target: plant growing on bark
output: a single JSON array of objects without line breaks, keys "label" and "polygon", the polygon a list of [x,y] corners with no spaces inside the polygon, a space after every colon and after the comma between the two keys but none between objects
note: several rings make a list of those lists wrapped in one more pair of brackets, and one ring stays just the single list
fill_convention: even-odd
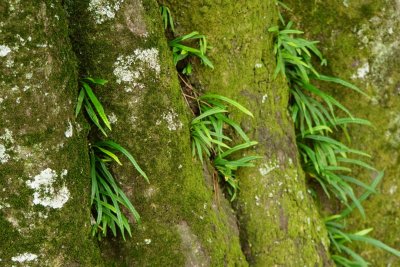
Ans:
[{"label": "plant growing on bark", "polygon": [[175,32],[173,17],[172,18],[171,12],[169,8],[165,6],[160,6],[160,11],[163,22],[164,29],[165,31],[168,27],[169,26],[172,32]]},{"label": "plant growing on bark", "polygon": [[[225,181],[228,185],[227,190],[233,201],[236,196],[237,190],[239,189],[238,182],[235,175],[236,170],[241,167],[250,167],[255,166],[250,162],[261,157],[255,156],[248,156],[235,160],[230,160],[227,157],[235,152],[254,146],[258,143],[250,140],[237,122],[227,117],[226,114],[228,113],[227,104],[235,107],[240,111],[252,117],[252,113],[237,102],[229,98],[220,95],[212,94],[206,94],[200,97],[196,97],[198,108],[200,114],[192,120],[191,124],[192,150],[193,156],[197,156],[203,164],[204,159],[204,155],[211,160],[221,180]],[[189,56],[195,56],[200,58],[201,62],[210,68],[214,68],[213,64],[205,55],[208,48],[206,36],[202,35],[197,32],[192,33],[178,37],[168,43],[172,49],[174,65],[177,66],[179,62],[185,59]],[[246,142],[231,148],[227,143],[232,141],[224,132],[227,127],[233,128],[243,139]],[[166,6],[161,6],[160,10],[164,24],[164,30],[170,24],[172,31],[174,31],[173,21],[170,10]],[[192,71],[192,66],[189,61],[182,70],[182,74],[190,75]],[[194,48],[183,44],[184,41],[194,41],[198,40],[199,48]],[[193,88],[180,76],[181,80],[194,92]],[[189,95],[184,94],[186,99]]]},{"label": "plant growing on bark", "polygon": [[[364,217],[364,211],[355,195],[352,184],[368,189],[368,187],[359,180],[348,175],[352,170],[349,165],[357,165],[371,170],[375,170],[372,166],[361,160],[352,158],[352,155],[370,157],[366,153],[352,149],[331,136],[334,130],[341,128],[347,133],[346,128],[349,123],[370,125],[370,121],[355,118],[348,109],[332,96],[324,92],[312,83],[316,80],[332,82],[364,94],[359,88],[341,79],[320,74],[316,70],[312,63],[312,54],[316,55],[322,65],[326,65],[326,61],[315,45],[317,41],[312,41],[292,36],[302,34],[302,31],[291,29],[293,23],[289,22],[284,29],[280,30],[278,26],[272,27],[268,30],[276,34],[276,40],[274,49],[277,59],[277,65],[274,75],[280,73],[286,77],[289,83],[292,102],[289,109],[297,131],[297,142],[302,159],[304,169],[308,175],[318,181],[326,194],[330,197],[331,193],[344,203],[349,204],[348,197],[353,201]],[[345,114],[349,117],[338,118],[335,111],[335,107]]]},{"label": "plant growing on bark", "polygon": [[[370,245],[377,247],[393,254],[400,258],[400,252],[388,246],[380,241],[367,235],[374,229],[372,228],[365,229],[355,233],[351,233],[345,232],[346,225],[340,221],[343,219],[340,215],[335,215],[329,217],[325,219],[325,224],[327,228],[331,245],[335,253],[331,257],[338,266],[351,267],[357,266],[364,267],[370,265],[364,258],[349,247],[352,242],[356,241],[364,242]],[[347,254],[351,259],[347,257],[343,256],[343,254]]]},{"label": "plant growing on bark", "polygon": [[[357,253],[349,246],[352,242],[357,241],[364,242],[376,247],[380,248],[397,256],[400,257],[400,252],[373,238],[367,235],[374,229],[370,228],[353,233],[349,233],[345,231],[346,226],[345,221],[346,217],[352,212],[356,205],[353,204],[337,215],[330,216],[324,219],[333,252],[332,254],[332,258],[337,265],[348,267],[358,266],[362,267],[370,265],[362,256]],[[374,192],[376,187],[380,182],[383,176],[383,172],[380,171],[370,186],[370,191],[365,191],[358,200],[359,204],[365,200]],[[352,259],[350,259],[343,256],[345,254]]]},{"label": "plant growing on bark", "polygon": [[257,141],[250,141],[252,142],[247,142],[228,149],[222,153],[218,154],[215,158],[213,162],[214,166],[218,172],[219,176],[228,184],[227,190],[230,196],[232,201],[236,198],[237,192],[239,189],[239,184],[235,174],[238,169],[244,167],[254,167],[253,161],[263,157],[257,156],[245,156],[241,158],[234,160],[228,159],[227,157],[234,153],[257,145]]},{"label": "plant growing on bark", "polygon": [[102,105],[87,82],[90,82],[95,85],[104,85],[108,82],[102,79],[84,78],[82,82],[82,87],[79,93],[78,100],[75,112],[75,116],[78,116],[83,104],[86,111],[87,116],[96,127],[107,137],[107,134],[102,124],[111,131],[111,126],[109,121],[105,113]]},{"label": "plant growing on bark", "polygon": [[[93,215],[96,219],[92,229],[93,236],[97,235],[100,241],[102,237],[106,237],[109,228],[115,237],[117,234],[117,228],[125,241],[125,230],[131,237],[131,231],[128,219],[121,210],[121,206],[131,213],[136,221],[140,224],[140,216],[130,201],[119,186],[110,169],[112,163],[115,162],[120,165],[122,164],[116,153],[118,152],[126,156],[137,171],[148,181],[148,177],[138,164],[132,155],[122,146],[112,141],[99,141],[89,147],[90,158],[91,196],[91,204],[93,208]],[[111,126],[105,113],[103,106],[94,93],[89,83],[96,85],[104,85],[108,81],[101,79],[85,78],[82,82],[82,87],[79,94],[76,110],[76,116],[78,116],[83,104],[85,108],[87,116],[94,125],[107,137],[107,134],[102,124],[111,130]]]},{"label": "plant growing on bark", "polygon": [[[228,104],[235,107],[244,114],[253,117],[251,112],[237,102],[229,98],[214,94],[206,94],[198,98],[200,114],[192,120],[191,125],[192,147],[193,156],[197,155],[202,163],[204,154],[211,159],[214,166],[221,180],[225,181],[228,185],[227,190],[230,195],[232,201],[236,196],[237,190],[239,189],[238,182],[235,175],[236,170],[241,167],[253,167],[252,161],[259,158],[258,156],[246,156],[239,159],[233,160],[226,158],[236,152],[255,146],[258,143],[250,140],[238,123],[226,116],[228,112]],[[232,140],[224,134],[227,128],[233,129],[245,142],[241,144],[231,147],[227,144]]]},{"label": "plant growing on bark", "polygon": [[[365,266],[369,264],[347,245],[353,241],[361,241],[385,250],[400,257],[400,252],[367,235],[373,229],[365,229],[353,234],[345,232],[345,225],[342,221],[356,207],[365,219],[365,213],[361,203],[371,194],[375,192],[375,188],[384,175],[380,173],[371,186],[365,184],[357,178],[350,176],[352,170],[351,166],[358,166],[369,170],[376,171],[373,167],[361,160],[350,156],[355,154],[359,157],[371,157],[365,152],[349,148],[348,146],[332,137],[332,133],[340,128],[350,142],[350,137],[347,130],[347,125],[352,123],[371,126],[369,121],[354,117],[347,108],[342,105],[339,101],[329,94],[324,92],[314,85],[314,81],[330,82],[341,85],[364,95],[366,94],[355,86],[341,79],[320,74],[314,67],[312,63],[313,54],[321,61],[321,65],[328,64],[316,46],[317,42],[293,36],[303,34],[303,32],[291,28],[293,23],[289,22],[282,30],[277,25],[268,29],[275,34],[276,38],[274,49],[277,65],[274,73],[275,77],[280,73],[287,78],[291,97],[291,103],[289,108],[297,133],[296,139],[302,161],[303,167],[308,176],[317,180],[329,198],[331,192],[348,208],[340,214],[328,217],[325,221],[331,243],[332,257],[336,264],[342,266]],[[366,190],[360,198],[356,197],[353,188],[354,184]],[[335,108],[344,114],[349,117],[337,117]],[[348,202],[348,198],[352,199],[352,203]],[[285,25],[283,17],[281,21]]]},{"label": "plant growing on bark", "polygon": [[[205,35],[200,34],[196,31],[178,37],[174,39],[169,42],[169,46],[172,48],[174,65],[177,66],[179,62],[186,59],[191,56],[199,58],[202,63],[207,66],[213,69],[214,67],[211,61],[207,58],[206,53],[208,48],[211,48],[207,46],[207,39]],[[160,6],[160,11],[164,27],[164,31],[170,26],[172,32],[175,32],[174,22],[169,8],[164,5]],[[186,75],[191,75],[192,71],[192,64],[186,61],[182,69],[182,73]],[[197,48],[183,44],[191,41],[198,42],[198,48]]]},{"label": "plant growing on bark", "polygon": [[[169,42],[169,46],[172,48],[173,56],[173,60],[176,67],[178,62],[185,59],[190,56],[194,56],[199,58],[203,64],[211,68],[214,68],[212,62],[207,58],[206,53],[209,48],[207,45],[207,41],[206,36],[199,33],[195,31],[188,34],[178,37],[173,40]],[[192,66],[190,62],[189,62],[183,67],[182,72],[183,74],[190,75],[192,71]],[[198,48],[192,47],[182,43],[186,41],[198,41]]]}]

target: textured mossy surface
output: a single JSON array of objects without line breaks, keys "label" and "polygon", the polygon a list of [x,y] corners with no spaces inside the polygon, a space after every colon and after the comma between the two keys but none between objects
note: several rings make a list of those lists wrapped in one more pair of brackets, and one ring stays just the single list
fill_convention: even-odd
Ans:
[{"label": "textured mossy surface", "polygon": [[272,49],[272,36],[266,29],[276,24],[277,14],[274,1],[172,1],[160,1],[169,7],[176,22],[177,35],[186,34],[192,31],[197,31],[206,35],[212,48],[209,52],[209,56],[215,67],[212,71],[194,60],[195,66],[190,82],[201,92],[212,92],[227,96],[248,107],[256,115],[254,119],[238,114],[232,115],[240,121],[242,126],[259,145],[254,149],[247,151],[247,155],[260,155],[264,158],[259,160],[254,168],[243,169],[238,175],[240,189],[237,201],[233,202],[239,223],[242,248],[250,265],[255,266],[331,266],[327,249],[329,245],[326,236],[326,232],[316,209],[306,189],[304,177],[299,166],[294,138],[293,125],[287,115],[288,89],[283,80],[274,80],[272,76],[275,65],[275,59]]},{"label": "textured mossy surface", "polygon": [[[89,1],[77,1],[68,3],[75,50],[80,60],[81,74],[109,80],[106,86],[93,89],[105,106],[105,112],[113,118],[111,138],[127,148],[134,156],[150,179],[150,185],[125,161],[122,167],[113,169],[121,185],[142,217],[142,223],[138,225],[134,223],[132,238],[124,242],[119,238],[112,238],[102,241],[102,249],[106,258],[115,266],[246,266],[245,258],[240,248],[238,230],[230,208],[226,201],[216,204],[209,179],[203,178],[201,164],[191,156],[188,111],[181,94],[176,73],[161,24],[158,5],[155,1],[109,1],[98,6],[89,6]],[[102,16],[101,10],[111,10],[110,16]]]},{"label": "textured mossy surface", "polygon": [[[370,120],[375,127],[351,127],[352,146],[366,151],[372,155],[371,163],[378,169],[385,171],[385,175],[379,187],[380,194],[372,197],[364,203],[368,219],[364,220],[356,211],[349,221],[350,229],[356,230],[373,227],[372,236],[399,250],[400,246],[400,240],[398,232],[400,228],[400,182],[399,178],[400,168],[400,121],[399,117],[400,103],[400,76],[398,71],[400,67],[399,57],[400,53],[398,33],[400,29],[400,22],[399,18],[400,6],[399,1],[372,1],[368,0],[354,1],[327,1],[321,2],[292,0],[287,2],[293,10],[288,15],[297,22],[297,27],[303,30],[312,39],[321,41],[319,47],[324,53],[328,60],[328,68],[320,70],[326,73],[341,77],[354,83],[366,92],[370,97],[363,97],[342,88],[338,88],[327,85],[326,89],[331,90],[334,96],[341,100],[356,116]],[[396,266],[400,264],[399,260],[392,255],[372,247],[359,244],[356,249],[375,266]],[[375,177],[373,173],[358,171],[356,175],[365,182],[370,182]]]},{"label": "textured mossy surface", "polygon": [[[77,95],[76,65],[69,41],[66,15],[61,5],[54,1],[1,1],[0,7],[0,155],[0,266],[100,266],[100,254],[90,237],[89,179],[86,175],[88,167],[86,133],[84,126],[75,120],[73,112]],[[30,188],[41,183],[38,189]]]}]

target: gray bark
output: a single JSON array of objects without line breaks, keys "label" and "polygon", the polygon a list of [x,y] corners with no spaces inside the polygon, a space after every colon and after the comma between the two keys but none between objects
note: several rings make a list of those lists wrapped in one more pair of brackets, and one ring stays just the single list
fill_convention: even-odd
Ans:
[{"label": "gray bark", "polygon": [[12,1],[0,3],[0,189],[0,266],[53,266],[98,265],[100,254],[89,235],[90,228],[89,181],[87,174],[88,167],[86,127],[81,121],[76,121],[73,112],[77,95],[76,64],[69,40],[66,13],[60,4],[52,1],[26,1],[22,3]]}]

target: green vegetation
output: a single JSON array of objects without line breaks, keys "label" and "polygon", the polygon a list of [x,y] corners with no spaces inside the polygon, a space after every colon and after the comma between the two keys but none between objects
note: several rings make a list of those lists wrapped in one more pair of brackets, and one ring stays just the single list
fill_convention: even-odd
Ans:
[{"label": "green vegetation", "polygon": [[100,85],[104,85],[108,82],[102,79],[84,78],[82,82],[82,87],[79,92],[78,101],[75,112],[75,117],[79,114],[84,102],[84,107],[87,115],[93,124],[106,136],[108,136],[104,128],[101,124],[103,124],[111,131],[111,126],[105,113],[103,107],[91,88],[87,82],[92,82],[90,83]]},{"label": "green vegetation", "polygon": [[[331,95],[318,87],[323,82],[331,82],[345,87],[365,95],[359,88],[341,79],[320,74],[313,65],[313,54],[320,62],[322,66],[328,64],[316,46],[317,41],[310,41],[299,37],[303,32],[292,28],[293,22],[286,23],[280,14],[281,21],[285,28],[281,29],[277,26],[272,27],[268,30],[276,35],[276,39],[274,49],[277,65],[274,73],[275,77],[280,73],[287,79],[291,96],[291,100],[289,109],[297,132],[297,142],[303,167],[309,178],[314,179],[318,182],[328,197],[334,196],[348,208],[340,214],[328,217],[325,222],[331,243],[332,258],[338,266],[367,266],[368,264],[361,256],[349,248],[347,244],[353,241],[363,241],[399,256],[400,252],[388,246],[377,240],[367,236],[373,229],[366,229],[353,234],[346,233],[344,219],[356,207],[365,219],[365,213],[361,203],[369,194],[376,193],[375,188],[384,175],[380,173],[371,186],[367,185],[355,177],[350,176],[355,166],[376,172],[375,168],[359,158],[367,158],[371,157],[364,152],[352,148],[335,138],[335,135],[340,129],[350,143],[350,137],[347,130],[348,124],[372,125],[369,121],[363,119],[355,118],[347,108]],[[356,196],[354,186],[358,186],[366,191],[360,199]],[[346,255],[352,257],[349,260]]]},{"label": "green vegetation", "polygon": [[230,196],[232,202],[236,197],[237,192],[239,189],[239,183],[236,178],[235,173],[239,168],[246,167],[254,167],[253,161],[263,157],[257,156],[246,156],[239,159],[233,160],[228,159],[227,157],[235,152],[243,150],[257,145],[257,141],[250,141],[252,142],[247,142],[236,146],[232,148],[228,149],[222,153],[216,156],[213,162],[214,166],[217,170],[220,178],[224,180],[228,184],[227,190]]},{"label": "green vegetation", "polygon": [[169,26],[172,32],[175,32],[173,17],[172,18],[171,12],[169,8],[165,6],[160,6],[160,11],[162,18],[163,22],[164,30],[167,30],[168,26]]},{"label": "green vegetation", "polygon": [[[392,253],[398,257],[400,257],[400,252],[388,246],[380,241],[368,236],[368,234],[374,229],[370,228],[353,233],[349,233],[345,232],[346,224],[345,226],[344,220],[352,211],[356,207],[353,205],[348,207],[338,215],[329,216],[325,220],[325,224],[327,228],[329,237],[331,244],[334,249],[334,253],[331,258],[340,266],[368,266],[369,264],[364,258],[350,248],[348,245],[355,241],[359,241],[364,242]],[[383,172],[380,172],[371,185],[371,191],[365,191],[358,200],[360,203],[367,199],[372,193],[380,182],[383,176]],[[352,260],[343,256],[342,254],[347,254]]]},{"label": "green vegetation", "polygon": [[[130,201],[119,186],[117,181],[110,170],[111,164],[115,162],[120,165],[123,165],[116,153],[121,153],[126,156],[137,171],[148,181],[148,177],[137,163],[132,155],[122,146],[112,141],[99,141],[90,146],[90,166],[91,188],[91,203],[93,211],[93,215],[96,220],[93,226],[92,231],[93,236],[97,235],[99,240],[103,237],[107,237],[107,231],[110,229],[114,236],[117,236],[117,228],[125,241],[125,229],[131,237],[131,231],[128,219],[121,210],[121,205],[132,214],[137,223],[140,223],[140,216]],[[105,85],[108,81],[101,79],[85,78],[82,82],[82,87],[79,94],[76,110],[76,117],[80,112],[83,103],[85,108],[87,116],[94,125],[100,130],[103,135],[108,136],[102,124],[111,131],[111,126],[108,120],[102,105],[94,93],[89,83],[93,85]]]},{"label": "green vegetation", "polygon": [[[323,65],[327,63],[315,45],[318,42],[292,37],[303,33],[302,31],[290,29],[293,22],[289,22],[284,29],[280,31],[276,26],[268,30],[277,34],[277,41],[274,48],[277,59],[276,75],[280,72],[288,79],[292,101],[289,109],[297,131],[297,142],[302,160],[304,169],[309,176],[317,180],[329,198],[332,194],[348,206],[349,198],[353,200],[364,217],[364,210],[358,202],[351,184],[355,184],[368,190],[368,186],[356,178],[349,176],[352,170],[349,165],[357,165],[372,170],[376,170],[364,161],[351,157],[355,155],[369,157],[366,153],[350,148],[332,136],[332,133],[340,128],[346,130],[347,125],[351,123],[370,125],[368,121],[353,117],[349,110],[333,97],[312,84],[313,80],[334,82],[361,93],[357,87],[341,79],[318,74],[312,63],[312,54],[316,55]],[[349,117],[337,117],[335,108],[340,110]]]},{"label": "green vegetation", "polygon": [[[253,167],[252,161],[259,158],[258,156],[246,156],[239,159],[231,160],[226,157],[236,152],[255,146],[258,143],[250,140],[238,123],[231,119],[226,115],[228,112],[228,104],[235,107],[244,114],[253,117],[251,112],[237,102],[226,97],[214,94],[206,94],[198,98],[200,114],[192,120],[191,126],[192,146],[193,156],[197,155],[202,163],[204,154],[211,159],[220,179],[226,182],[228,186],[227,190],[233,201],[235,198],[239,185],[235,175],[236,170],[241,167]],[[245,142],[230,148],[229,144],[233,141],[225,134],[229,128],[233,129]]]},{"label": "green vegetation", "polygon": [[[183,74],[188,75],[192,74],[192,64],[188,61],[188,57],[196,57],[200,59],[202,64],[213,69],[214,67],[211,61],[207,58],[206,53],[209,48],[211,48],[207,46],[207,39],[205,35],[200,34],[196,31],[178,37],[174,39],[169,42],[169,46],[172,48],[174,65],[177,66],[180,61],[185,60],[182,68],[180,68]],[[160,6],[160,11],[164,26],[164,30],[167,30],[168,24],[173,34],[175,31],[174,22],[169,8],[165,6]],[[184,43],[192,42],[198,42],[198,48],[186,45]]]},{"label": "green vegetation", "polygon": [[[235,199],[239,186],[235,173],[240,167],[254,167],[252,161],[261,157],[258,156],[247,156],[233,160],[228,158],[230,155],[254,146],[258,143],[250,140],[238,123],[228,117],[228,105],[235,107],[241,112],[253,118],[253,114],[247,109],[237,102],[227,97],[215,94],[204,94],[203,96],[197,97],[191,97],[196,102],[199,115],[192,120],[191,125],[192,149],[193,157],[197,156],[203,164],[205,157],[210,159],[218,175],[220,181],[225,181],[227,185],[226,189],[232,200]],[[194,56],[200,59],[203,64],[214,69],[213,63],[206,56],[206,52],[208,48],[206,36],[200,34],[195,31],[192,33],[178,37],[168,43],[172,49],[174,65],[178,67],[178,63],[190,56]],[[173,20],[169,8],[162,5],[160,8],[165,30],[169,24],[174,33]],[[232,139],[225,134],[229,128],[234,130],[244,141],[244,143],[231,147]],[[182,69],[182,74],[189,75],[192,73],[192,66],[189,61]],[[194,48],[183,44],[182,42],[189,42],[197,39],[199,48]],[[179,78],[193,91],[195,90],[185,81],[183,77]],[[185,98],[189,96],[184,94]]]},{"label": "green vegetation", "polygon": [[[207,41],[206,36],[202,35],[195,31],[188,34],[178,37],[173,40],[169,42],[169,46],[172,48],[173,56],[173,60],[176,67],[178,62],[185,59],[190,56],[194,56],[199,58],[203,64],[211,68],[214,68],[212,62],[207,58],[206,53],[208,48],[207,45]],[[192,66],[189,61],[182,69],[182,73],[189,76],[192,72]],[[186,41],[186,42],[193,41],[198,41],[199,48],[191,47],[182,43]]]}]

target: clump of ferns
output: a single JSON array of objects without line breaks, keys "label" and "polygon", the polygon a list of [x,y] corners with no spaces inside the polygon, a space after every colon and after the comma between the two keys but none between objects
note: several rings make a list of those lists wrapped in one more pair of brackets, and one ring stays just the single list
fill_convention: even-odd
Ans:
[{"label": "clump of ferns", "polygon": [[[239,185],[236,175],[236,171],[242,167],[252,167],[255,165],[251,162],[261,157],[255,156],[245,156],[238,159],[232,159],[231,155],[254,146],[258,143],[250,140],[238,123],[228,117],[228,105],[232,106],[247,115],[253,117],[252,113],[237,102],[224,96],[213,94],[206,94],[200,97],[193,87],[181,76],[179,76],[189,94],[183,93],[189,107],[197,111],[192,114],[199,113],[199,115],[192,120],[191,125],[192,148],[193,156],[197,156],[203,164],[205,158],[210,159],[215,169],[220,180],[225,181],[227,185],[226,189],[233,202],[239,189]],[[206,55],[208,49],[210,49],[206,36],[195,31],[188,34],[177,37],[169,42],[169,45],[172,49],[174,66],[185,75],[191,75],[192,71],[192,64],[188,60],[190,57],[199,58],[202,64],[212,69],[214,68],[213,64]],[[165,6],[161,6],[160,11],[165,31],[170,28],[173,34],[175,31],[174,22],[169,8]],[[225,134],[229,127],[232,129],[242,138],[244,142],[240,144],[232,146],[232,139]],[[197,47],[189,46],[189,44],[197,41]],[[195,102],[195,106],[190,104]]]},{"label": "clump of ferns", "polygon": [[[207,42],[206,36],[201,34],[196,31],[192,31],[194,32],[177,37],[169,42],[169,45],[172,50],[173,56],[173,61],[178,70],[182,72],[182,74],[188,75],[192,75],[192,64],[190,58],[196,58],[200,59],[201,63],[210,68],[213,69],[214,67],[212,63],[206,55],[207,51],[210,47]],[[173,33],[175,32],[174,21],[172,17],[171,12],[169,8],[165,6],[161,6],[160,9],[161,16],[163,21],[164,29],[165,31],[169,27]],[[193,46],[193,42],[195,45],[197,42],[197,46]]]},{"label": "clump of ferns", "polygon": [[[317,42],[293,36],[303,34],[302,31],[291,29],[292,23],[290,21],[282,31],[277,27],[273,27],[268,30],[276,34],[276,41],[274,49],[277,59],[277,66],[275,70],[275,76],[280,73],[286,77],[289,84],[291,99],[290,110],[297,134],[297,142],[304,168],[307,174],[318,182],[329,197],[333,194],[345,205],[349,205],[349,198],[356,203],[361,213],[365,213],[362,207],[358,202],[353,189],[353,185],[358,185],[365,189],[368,187],[358,179],[350,176],[352,169],[348,166],[355,165],[372,170],[376,170],[364,161],[354,157],[355,155],[361,157],[371,157],[362,151],[353,149],[333,137],[332,132],[342,129],[347,133],[347,124],[354,124],[371,125],[369,121],[354,117],[347,108],[342,105],[339,101],[313,84],[314,80],[337,83],[365,95],[362,91],[355,86],[341,79],[320,74],[314,67],[311,60],[314,53],[324,66],[327,62],[315,45]],[[337,117],[335,109],[339,109],[346,117]]]},{"label": "clump of ferns", "polygon": [[[232,159],[231,156],[236,153],[255,146],[258,143],[250,140],[238,123],[227,116],[229,112],[228,105],[236,108],[241,112],[253,118],[252,113],[239,103],[229,98],[220,95],[212,94],[206,94],[198,98],[199,108],[199,115],[192,120],[191,125],[192,148],[193,156],[197,156],[203,164],[204,158],[209,158],[218,174],[220,180],[226,182],[226,189],[230,196],[232,201],[235,199],[239,187],[239,183],[236,177],[236,172],[239,168],[246,167],[254,167],[253,161],[261,157],[258,156],[244,156],[238,159]],[[227,136],[226,132],[229,128],[234,130],[242,139],[243,143],[231,147],[232,139]]]},{"label": "clump of ferns", "polygon": [[[400,258],[400,251],[397,250],[387,245],[380,241],[369,236],[369,234],[374,228],[369,228],[353,233],[346,232],[346,219],[356,207],[355,202],[353,204],[349,206],[339,214],[325,218],[325,224],[332,249],[332,258],[338,266],[351,267],[357,266],[364,267],[371,265],[364,258],[352,249],[352,242],[363,242],[375,247],[382,249]],[[382,179],[383,175],[383,172],[379,172],[369,187],[358,199],[358,203],[361,203],[368,198],[371,194],[375,193],[375,189]]]},{"label": "clump of ferns", "polygon": [[[113,163],[122,164],[117,154],[119,153],[125,156],[138,172],[142,176],[148,181],[148,177],[138,164],[132,155],[123,147],[114,141],[108,140],[100,140],[89,146],[90,160],[91,194],[91,204],[95,221],[92,228],[92,232],[93,236],[97,236],[99,240],[107,235],[109,229],[115,237],[118,229],[125,241],[125,230],[131,236],[132,234],[128,219],[123,212],[124,209],[131,214],[138,224],[140,221],[140,216],[132,204],[119,185],[117,180],[110,169]],[[93,91],[92,86],[101,85],[105,85],[108,81],[101,79],[85,78],[81,81],[82,87],[79,93],[76,109],[76,117],[84,106],[85,114],[91,123],[101,132],[103,136],[107,137],[107,131],[111,131],[111,125],[107,117],[103,106]]]},{"label": "clump of ferns", "polygon": [[[290,90],[291,100],[289,110],[294,123],[297,134],[296,138],[303,167],[308,176],[316,180],[329,198],[332,194],[347,207],[341,214],[328,217],[325,221],[333,253],[332,258],[338,266],[365,266],[369,265],[361,256],[352,250],[348,245],[354,241],[362,241],[400,256],[400,252],[367,235],[373,229],[366,229],[352,234],[345,232],[345,219],[356,207],[365,219],[365,213],[361,202],[365,200],[370,194],[375,193],[375,188],[382,178],[384,173],[380,172],[371,185],[367,185],[360,180],[352,176],[352,165],[376,172],[375,168],[359,158],[370,158],[368,154],[362,151],[351,148],[342,142],[334,138],[334,133],[341,129],[349,142],[350,137],[346,127],[350,124],[372,125],[369,121],[354,117],[347,108],[331,95],[314,85],[314,81],[335,83],[365,95],[359,88],[341,79],[320,74],[314,67],[312,63],[312,55],[316,56],[324,66],[328,64],[316,46],[317,42],[297,37],[304,32],[290,28],[294,25],[291,21],[286,25],[280,14],[281,23],[286,26],[282,29],[277,26],[269,28],[270,32],[275,33],[276,38],[274,48],[274,52],[277,59],[277,65],[274,73],[275,77],[280,73],[287,78]],[[355,193],[354,186],[358,186],[366,192],[358,199]],[[340,117],[336,115],[335,109],[339,110],[345,117]]]}]

